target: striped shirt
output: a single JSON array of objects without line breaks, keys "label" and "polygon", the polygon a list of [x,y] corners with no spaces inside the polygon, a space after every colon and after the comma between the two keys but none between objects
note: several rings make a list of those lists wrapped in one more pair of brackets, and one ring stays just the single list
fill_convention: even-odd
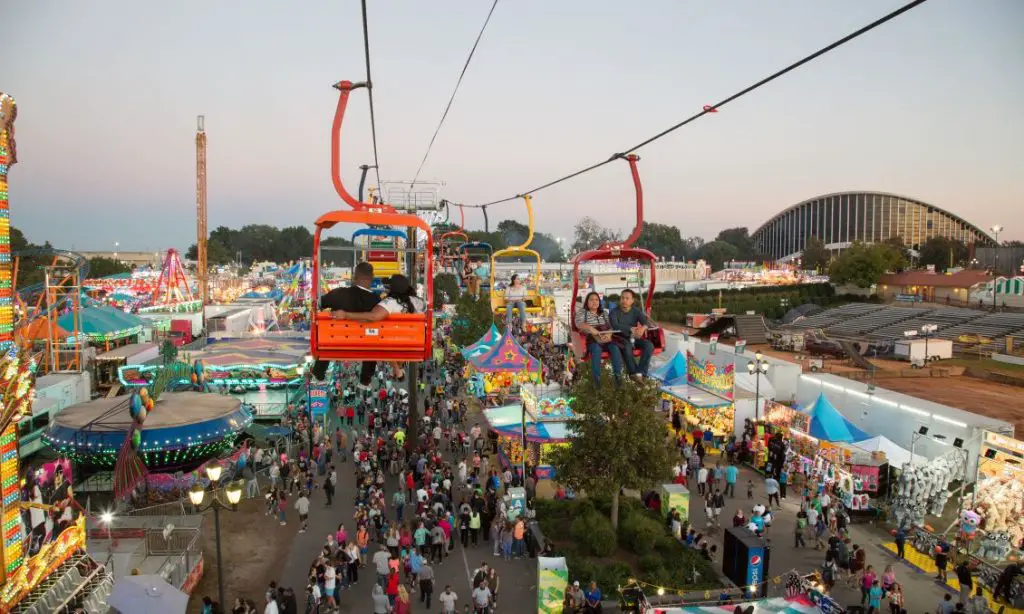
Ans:
[{"label": "striped shirt", "polygon": [[610,322],[607,311],[602,311],[597,314],[586,309],[582,309],[576,312],[575,319],[576,328],[579,328],[584,325],[590,326],[599,329],[610,329]]}]

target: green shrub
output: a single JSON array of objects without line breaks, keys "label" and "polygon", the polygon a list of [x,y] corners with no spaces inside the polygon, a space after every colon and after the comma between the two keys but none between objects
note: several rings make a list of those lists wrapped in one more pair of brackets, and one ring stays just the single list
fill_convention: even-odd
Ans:
[{"label": "green shrub", "polygon": [[596,574],[596,581],[604,594],[614,594],[613,592],[618,586],[625,585],[632,576],[632,572],[630,568],[626,563],[620,562],[612,562],[597,566],[595,570]]},{"label": "green shrub", "polygon": [[665,536],[666,530],[661,523],[642,512],[635,512],[626,517],[620,524],[620,535],[623,545],[636,554],[645,555],[653,551],[656,541],[660,538]]},{"label": "green shrub", "polygon": [[597,513],[577,516],[572,522],[570,532],[572,538],[586,550],[589,554],[600,557],[610,556],[616,548],[616,538],[609,519]]},{"label": "green shrub", "polygon": [[638,565],[641,571],[645,573],[651,574],[655,573],[663,568],[663,559],[661,556],[654,554],[649,554],[640,557],[638,561]]}]

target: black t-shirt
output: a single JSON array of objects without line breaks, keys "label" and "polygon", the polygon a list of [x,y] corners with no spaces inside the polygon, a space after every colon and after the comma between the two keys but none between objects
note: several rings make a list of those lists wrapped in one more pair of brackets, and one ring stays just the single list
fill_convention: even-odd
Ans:
[{"label": "black t-shirt", "polygon": [[355,312],[369,312],[380,302],[380,298],[377,294],[358,286],[335,288],[320,298],[320,305],[321,309],[341,310]]},{"label": "black t-shirt", "polygon": [[966,565],[960,564],[955,569],[958,581],[962,587],[973,588],[973,582],[970,570]]}]

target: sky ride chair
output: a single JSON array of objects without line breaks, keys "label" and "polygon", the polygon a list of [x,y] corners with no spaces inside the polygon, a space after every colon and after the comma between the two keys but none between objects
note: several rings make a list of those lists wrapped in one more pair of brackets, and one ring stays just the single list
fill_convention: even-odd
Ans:
[{"label": "sky ride chair", "polygon": [[[643,229],[643,192],[637,165],[639,157],[633,154],[617,156],[628,161],[636,194],[636,221],[634,229],[624,241],[606,243],[595,249],[584,251],[574,256],[570,261],[573,265],[573,291],[570,307],[570,319],[572,346],[575,354],[584,359],[589,358],[585,335],[579,331],[576,325],[576,311],[583,308],[581,297],[581,266],[589,262],[619,262],[634,261],[647,264],[649,268],[649,283],[646,293],[640,291],[642,307],[650,318],[652,300],[656,282],[656,268],[657,257],[649,250],[633,247]],[[665,332],[661,327],[647,329],[646,338],[652,342],[655,355],[662,353],[665,347]],[[640,357],[641,351],[633,348],[634,357]],[[608,351],[602,351],[602,359],[608,359]]]},{"label": "sky ride chair", "polygon": [[406,267],[401,255],[406,245],[407,237],[407,231],[392,228],[364,228],[356,231],[352,236],[352,244],[357,247],[356,260],[370,262],[374,269],[374,280],[372,290],[379,292],[384,290],[384,282],[394,274],[406,274]]},{"label": "sky ride chair", "polygon": [[[424,231],[427,244],[415,249],[409,247],[395,252],[410,254],[415,257],[422,252],[425,263],[421,280],[426,308],[424,313],[406,314],[392,314],[380,322],[362,322],[334,319],[329,312],[317,311],[311,322],[311,353],[316,360],[331,361],[426,361],[432,359],[433,259],[429,257],[433,248],[433,238],[429,224],[417,215],[399,213],[389,204],[369,204],[358,201],[345,189],[340,176],[340,135],[345,111],[351,90],[367,86],[343,80],[334,86],[340,93],[333,124],[331,160],[333,186],[339,196],[352,209],[331,211],[319,217],[315,224],[313,255],[314,279],[318,275],[323,257],[322,233],[340,223],[349,223],[379,227],[408,229]],[[419,273],[419,267],[408,267],[410,276]],[[314,299],[319,307],[320,290],[318,285]],[[359,251],[355,246],[341,248],[326,248]],[[418,280],[410,278],[412,285]]]},{"label": "sky ride chair", "polygon": [[[458,246],[457,251],[462,263],[472,266],[473,262],[485,262],[489,265],[494,251],[493,247],[488,243],[479,241],[472,241]],[[481,290],[488,291],[490,287],[489,282],[489,277],[479,280]],[[464,290],[466,289],[466,281],[462,272],[460,270],[457,275],[460,287]],[[478,267],[473,267],[474,273]]]},{"label": "sky ride chair", "polygon": [[530,285],[526,285],[526,313],[533,317],[549,317],[553,315],[553,302],[552,297],[540,294],[541,268],[542,258],[539,252],[528,248],[534,236],[534,223],[532,207],[532,198],[529,194],[523,197],[528,213],[528,236],[522,244],[493,252],[491,256],[489,281],[492,311],[497,316],[505,317],[506,309],[504,290],[496,290],[495,279],[498,258],[529,258],[536,261],[536,266]]}]

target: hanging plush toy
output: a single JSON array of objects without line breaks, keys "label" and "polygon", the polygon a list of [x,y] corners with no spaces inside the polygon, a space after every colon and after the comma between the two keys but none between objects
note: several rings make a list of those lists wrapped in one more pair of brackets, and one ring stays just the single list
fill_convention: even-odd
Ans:
[{"label": "hanging plush toy", "polygon": [[981,522],[982,518],[981,516],[972,510],[964,510],[960,516],[960,530],[963,536],[967,539],[973,539]]}]

